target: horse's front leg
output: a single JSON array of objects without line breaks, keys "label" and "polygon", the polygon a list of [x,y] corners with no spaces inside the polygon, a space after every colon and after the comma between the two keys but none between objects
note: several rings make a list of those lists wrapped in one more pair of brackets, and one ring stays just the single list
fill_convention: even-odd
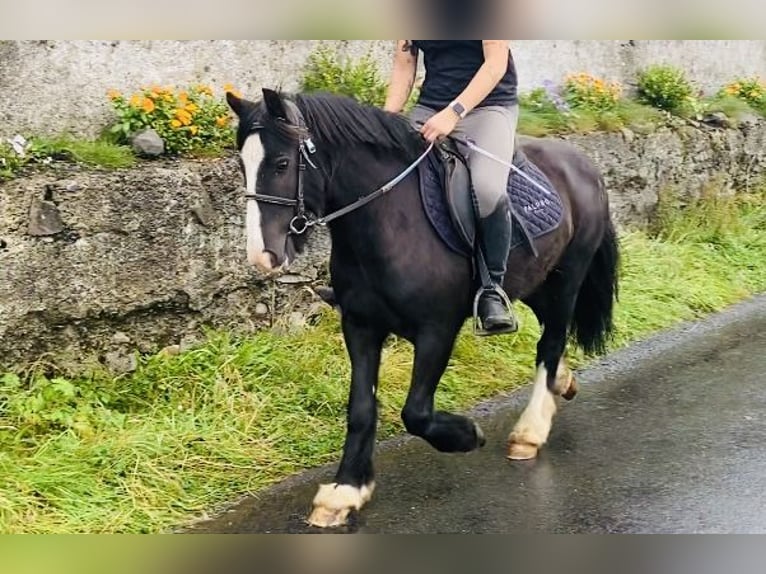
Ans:
[{"label": "horse's front leg", "polygon": [[341,461],[333,483],[321,485],[313,501],[313,510],[308,519],[309,524],[319,527],[330,527],[344,525],[351,510],[358,510],[371,498],[374,487],[373,455],[377,417],[376,393],[382,346],[386,333],[352,316],[344,315],[342,321],[344,337],[350,358],[352,369],[351,386],[347,412],[347,434]]},{"label": "horse's front leg", "polygon": [[441,377],[447,366],[459,327],[452,329],[446,328],[423,331],[416,339],[412,382],[402,414],[403,420],[408,432],[424,439],[440,452],[467,452],[482,446],[485,441],[480,428],[469,418],[447,412],[434,410],[434,395]]}]

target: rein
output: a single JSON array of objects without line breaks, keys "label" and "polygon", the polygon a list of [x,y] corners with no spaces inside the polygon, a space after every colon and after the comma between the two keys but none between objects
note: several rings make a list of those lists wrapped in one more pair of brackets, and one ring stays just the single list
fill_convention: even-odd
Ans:
[{"label": "rein", "polygon": [[[289,232],[296,235],[301,235],[314,226],[325,226],[331,222],[377,199],[391,190],[416,168],[432,149],[434,144],[432,142],[421,155],[401,173],[374,191],[362,197],[350,204],[334,212],[318,218],[307,212],[305,208],[303,178],[307,162],[313,169],[317,169],[310,156],[316,152],[316,148],[310,137],[301,137],[298,144],[299,154],[297,196],[293,199],[255,193],[245,195],[245,199],[249,201],[259,201],[271,204],[296,208],[296,214],[289,223]],[[299,127],[306,128],[299,111],[295,110],[298,114]],[[252,128],[257,129],[264,127],[256,123]]]}]

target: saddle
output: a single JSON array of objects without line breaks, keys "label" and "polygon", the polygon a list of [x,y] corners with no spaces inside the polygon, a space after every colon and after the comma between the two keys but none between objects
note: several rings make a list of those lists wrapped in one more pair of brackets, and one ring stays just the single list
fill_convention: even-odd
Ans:
[{"label": "saddle", "polygon": [[[438,235],[449,248],[464,256],[474,258],[477,252],[476,237],[477,233],[478,205],[472,185],[469,167],[455,140],[446,138],[433,147],[432,151],[418,167],[420,182],[421,199],[428,218]],[[537,256],[534,240],[556,229],[563,219],[563,206],[560,196],[545,174],[524,154],[520,146],[516,146],[512,163],[525,175],[518,174],[513,169],[509,175],[508,191],[513,227],[512,232],[511,249],[525,244],[533,255]]]}]

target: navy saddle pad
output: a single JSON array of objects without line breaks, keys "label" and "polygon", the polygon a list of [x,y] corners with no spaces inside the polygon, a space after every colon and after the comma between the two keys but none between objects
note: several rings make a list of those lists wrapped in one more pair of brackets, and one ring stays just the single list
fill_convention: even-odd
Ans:
[{"label": "navy saddle pad", "polygon": [[[512,208],[513,227],[512,231],[511,250],[525,243],[535,252],[532,241],[556,229],[563,219],[563,206],[559,195],[545,174],[518,149],[512,161],[524,174],[539,185],[541,189],[513,170],[509,174],[508,193]],[[473,255],[471,246],[457,228],[447,201],[442,180],[443,170],[435,151],[432,151],[419,167],[421,199],[428,219],[439,236],[450,249],[469,258]],[[469,193],[466,188],[458,193]]]}]

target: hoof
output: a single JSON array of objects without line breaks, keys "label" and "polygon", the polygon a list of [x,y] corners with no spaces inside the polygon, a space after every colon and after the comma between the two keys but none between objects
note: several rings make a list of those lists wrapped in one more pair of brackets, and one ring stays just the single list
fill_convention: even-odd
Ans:
[{"label": "hoof", "polygon": [[527,443],[523,443],[511,442],[509,445],[509,449],[507,458],[511,460],[527,460],[536,458],[539,450],[537,446]]},{"label": "hoof", "polygon": [[565,392],[561,395],[564,399],[568,401],[573,399],[577,394],[579,388],[573,375],[572,377],[571,375],[569,385]]},{"label": "hoof", "polygon": [[321,485],[313,501],[313,509],[307,520],[309,525],[321,528],[331,528],[346,525],[348,516],[352,510],[358,510],[371,499],[375,484],[373,482],[359,488],[348,485],[339,485],[335,483]]},{"label": "hoof", "polygon": [[474,423],[476,433],[478,449],[484,447],[486,443],[486,439],[484,434],[482,430],[479,426],[478,424]]}]

